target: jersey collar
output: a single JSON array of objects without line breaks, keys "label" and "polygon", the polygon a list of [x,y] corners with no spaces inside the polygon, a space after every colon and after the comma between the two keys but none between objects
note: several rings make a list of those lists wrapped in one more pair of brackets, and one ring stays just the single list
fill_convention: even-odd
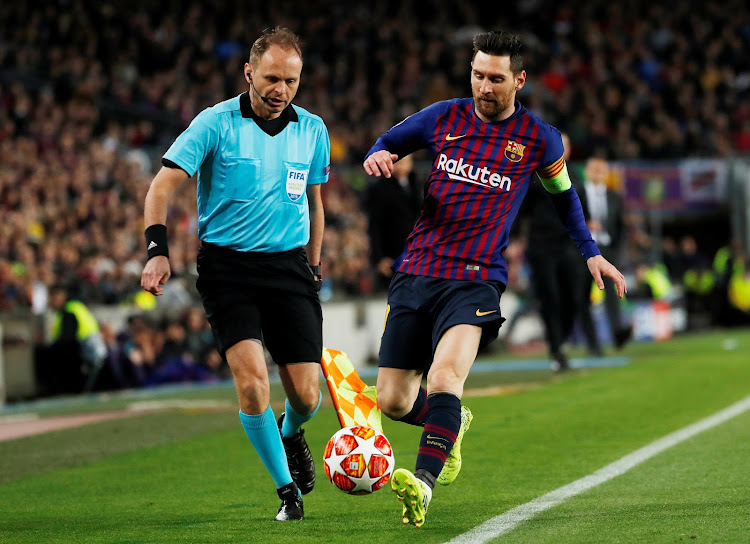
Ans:
[{"label": "jersey collar", "polygon": [[515,100],[514,103],[515,110],[513,114],[507,118],[500,121],[497,121],[486,123],[480,119],[476,112],[474,100],[472,98],[471,103],[471,110],[473,115],[475,119],[481,123],[488,125],[501,125],[507,123],[516,119],[523,115],[525,109],[518,99]]},{"label": "jersey collar", "polygon": [[252,119],[258,126],[262,130],[271,136],[277,135],[291,122],[298,122],[299,120],[296,111],[292,105],[285,108],[277,118],[270,120],[263,119],[254,112],[251,105],[251,101],[249,95],[249,90],[240,95],[240,110],[243,118]]}]

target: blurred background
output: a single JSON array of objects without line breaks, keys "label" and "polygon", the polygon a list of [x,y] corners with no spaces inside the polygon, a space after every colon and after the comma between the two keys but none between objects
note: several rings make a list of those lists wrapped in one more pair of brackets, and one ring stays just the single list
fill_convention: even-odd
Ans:
[{"label": "blurred background", "polygon": [[[296,104],[322,117],[331,132],[332,175],[323,190],[326,218],[323,258],[324,345],[347,352],[357,366],[375,362],[383,320],[390,259],[416,216],[423,182],[432,165],[424,154],[415,154],[411,171],[405,168],[399,201],[385,199],[360,164],[377,137],[405,117],[438,100],[468,96],[472,36],[482,30],[502,29],[523,35],[528,82],[518,97],[527,108],[570,136],[570,170],[587,184],[586,164],[592,157],[607,160],[606,185],[623,199],[624,244],[616,262],[629,280],[629,296],[620,304],[633,341],[662,341],[693,330],[750,325],[750,9],[746,2],[577,2],[534,0],[509,4],[412,0],[345,3],[323,0],[284,3],[107,1],[5,2],[0,8],[0,403],[44,396],[228,379],[228,369],[217,353],[195,289],[195,257],[198,246],[194,179],[174,197],[168,219],[173,277],[158,300],[139,288],[145,256],[142,211],[146,192],[168,146],[201,110],[247,90],[242,70],[252,42],[264,27],[286,25],[302,36],[305,65]],[[530,283],[527,231],[518,228],[506,253],[511,277],[501,308],[508,320],[492,350],[545,352],[543,327]],[[596,330],[606,351],[626,347],[610,334],[601,293],[593,292],[591,301]],[[70,314],[78,320],[78,333],[66,338]],[[582,332],[575,326],[567,344],[582,345]]]}]

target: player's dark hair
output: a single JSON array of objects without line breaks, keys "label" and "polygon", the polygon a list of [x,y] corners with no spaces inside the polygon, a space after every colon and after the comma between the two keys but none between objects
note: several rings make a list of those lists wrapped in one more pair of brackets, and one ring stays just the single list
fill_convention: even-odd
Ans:
[{"label": "player's dark hair", "polygon": [[261,34],[252,45],[248,61],[251,66],[256,66],[265,52],[273,45],[277,45],[283,49],[288,50],[294,50],[299,56],[301,60],[303,60],[301,48],[301,42],[299,37],[288,28],[277,26],[277,27],[264,29]]},{"label": "player's dark hair", "polygon": [[478,51],[480,51],[489,55],[498,56],[509,56],[511,70],[513,74],[517,74],[523,70],[523,62],[522,53],[523,45],[520,36],[501,31],[489,31],[475,35],[473,39],[473,50],[472,61]]}]

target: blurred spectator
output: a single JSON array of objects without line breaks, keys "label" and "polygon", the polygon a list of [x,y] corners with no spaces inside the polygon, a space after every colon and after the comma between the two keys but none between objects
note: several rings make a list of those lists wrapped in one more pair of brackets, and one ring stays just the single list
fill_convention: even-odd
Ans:
[{"label": "blurred spectator", "polygon": [[729,317],[728,324],[733,326],[750,324],[750,258],[743,253],[736,256],[733,264],[730,278],[728,284],[728,297],[731,311]]},{"label": "blurred spectator", "polygon": [[140,316],[131,316],[128,320],[128,331],[122,339],[122,351],[126,360],[126,365],[131,367],[138,384],[144,386],[157,363],[157,358],[162,346],[162,341],[157,335],[151,323],[146,319]]},{"label": "blurred spectator", "polygon": [[[608,188],[606,182],[610,171],[609,164],[604,159],[593,157],[587,160],[584,170],[585,192],[590,218],[587,223],[594,239],[603,256],[616,266],[620,265],[625,237],[624,214],[624,205],[622,197],[618,192]],[[605,280],[605,306],[614,345],[619,349],[629,340],[632,334],[632,327],[625,325],[622,320],[620,300],[617,296],[615,283]],[[590,283],[583,290],[586,297],[590,291]]]},{"label": "blurred spectator", "polygon": [[690,327],[695,328],[703,327],[710,323],[710,317],[715,279],[715,273],[707,256],[699,250],[695,237],[687,235],[680,240],[680,251],[678,257],[679,264],[678,268],[680,280],[684,288],[688,315],[688,323]]},{"label": "blurred spectator", "polygon": [[177,359],[185,361],[193,362],[193,358],[188,349],[185,330],[183,323],[172,321],[164,324],[164,336],[165,340],[159,355],[160,359],[164,360]]},{"label": "blurred spectator", "polygon": [[218,380],[211,369],[193,357],[187,338],[185,327],[181,321],[169,321],[163,324],[163,343],[156,357],[156,361],[144,385],[150,386],[171,383],[205,382]]},{"label": "blurred spectator", "polygon": [[632,289],[629,289],[629,294],[636,298],[641,298],[649,300],[665,300],[671,292],[672,286],[666,266],[660,263],[653,265],[642,263],[637,266],[635,274],[635,284]]},{"label": "blurred spectator", "polygon": [[185,345],[186,351],[194,361],[202,361],[207,359],[210,351],[214,349],[214,340],[210,326],[205,316],[203,309],[196,306],[185,309],[182,319],[185,330]]},{"label": "blurred spectator", "polygon": [[105,391],[125,389],[140,387],[143,383],[143,377],[131,363],[125,354],[124,347],[124,333],[119,334],[110,323],[103,323],[101,327],[101,333],[107,349],[107,354],[101,371],[94,384],[93,389],[97,391]]},{"label": "blurred spectator", "polygon": [[679,278],[679,254],[677,245],[675,239],[669,236],[662,236],[662,248],[661,252],[662,256],[662,260],[667,270],[669,277],[672,281],[677,280],[681,282],[681,278]]},{"label": "blurred spectator", "polygon": [[[547,191],[539,180],[534,177],[519,212],[520,225],[527,241],[526,256],[531,269],[532,291],[545,328],[545,338],[550,357],[556,370],[564,371],[569,368],[568,358],[563,349],[563,343],[568,339],[579,316],[589,311],[589,306],[581,297],[584,288],[590,285],[591,277],[583,258],[562,223]],[[600,355],[600,348],[591,324],[593,344],[590,348],[594,355]],[[568,160],[570,147],[569,138],[563,133],[564,159]],[[583,194],[583,186],[575,176],[569,174],[576,191]],[[584,204],[583,209],[584,217],[589,218],[588,208]],[[584,193],[582,203],[586,202]],[[587,322],[591,323],[590,316]]]},{"label": "blurred spectator", "polygon": [[714,257],[713,268],[716,278],[713,300],[714,300],[713,313],[716,323],[725,326],[736,326],[750,324],[750,261],[741,246],[739,239],[735,237],[731,240],[730,244],[719,249]]},{"label": "blurred spectator", "polygon": [[40,346],[35,355],[35,366],[37,382],[43,390],[50,394],[75,393],[91,390],[102,367],[107,354],[107,349],[101,334],[97,320],[86,306],[80,301],[68,297],[69,291],[64,285],[54,285],[50,291],[50,306],[55,312],[52,323],[51,332],[52,343],[48,346]]},{"label": "blurred spectator", "polygon": [[371,182],[366,195],[365,206],[369,218],[368,229],[370,244],[370,263],[375,273],[375,289],[380,292],[386,291],[393,275],[391,266],[396,258],[402,253],[406,240],[414,225],[422,205],[422,187],[413,171],[413,157],[409,155],[400,159],[394,165],[393,175],[389,178],[377,178]]},{"label": "blurred spectator", "polygon": [[368,259],[370,242],[367,233],[367,217],[359,203],[356,194],[346,186],[336,176],[332,176],[323,192],[326,227],[324,233],[321,261],[327,273],[324,277],[321,292],[321,300],[325,300],[323,294],[332,289],[340,294],[351,295],[366,294],[372,291],[372,281]]}]

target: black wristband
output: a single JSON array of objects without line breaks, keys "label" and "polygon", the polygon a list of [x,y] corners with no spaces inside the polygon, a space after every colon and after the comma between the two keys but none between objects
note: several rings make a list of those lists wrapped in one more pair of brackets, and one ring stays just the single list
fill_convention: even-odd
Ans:
[{"label": "black wristband", "polygon": [[145,235],[147,246],[147,261],[156,256],[162,255],[168,258],[169,254],[167,240],[167,229],[165,225],[161,224],[155,224],[148,227],[145,231]]},{"label": "black wristband", "polygon": [[313,275],[315,290],[320,293],[322,286],[322,275],[321,264],[319,263],[316,265],[312,265],[308,263],[308,265]]}]

